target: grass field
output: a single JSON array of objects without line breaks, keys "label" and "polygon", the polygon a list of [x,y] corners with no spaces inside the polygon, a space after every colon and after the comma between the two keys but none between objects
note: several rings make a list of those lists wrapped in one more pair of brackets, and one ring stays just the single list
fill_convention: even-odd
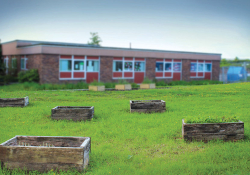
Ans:
[{"label": "grass field", "polygon": [[[202,174],[249,174],[250,170],[250,114],[249,110],[250,98],[250,83],[237,83],[239,84],[195,86],[175,87],[168,89],[121,91],[91,92],[87,91],[18,91],[8,92],[0,88],[0,98],[9,98],[29,96],[30,104],[24,108],[9,108],[11,107],[0,108],[0,141],[1,143],[17,135],[54,136],[86,136],[91,137],[92,147],[90,157],[90,165],[84,174]],[[199,142],[186,143],[181,137],[181,131],[182,119],[188,116],[222,116],[237,116],[241,121],[245,122],[245,137],[244,141],[233,142],[213,141],[207,143]],[[85,122],[61,121],[54,121],[50,119],[51,109],[57,106],[95,106],[95,114],[93,120]],[[132,113],[129,112],[129,100],[151,100],[158,99],[166,101],[167,112],[163,113],[144,114]],[[61,172],[61,174],[78,174],[75,172]],[[11,174],[24,174],[24,172],[15,171]],[[0,173],[10,174],[5,168]],[[54,170],[46,174],[57,174]]]}]

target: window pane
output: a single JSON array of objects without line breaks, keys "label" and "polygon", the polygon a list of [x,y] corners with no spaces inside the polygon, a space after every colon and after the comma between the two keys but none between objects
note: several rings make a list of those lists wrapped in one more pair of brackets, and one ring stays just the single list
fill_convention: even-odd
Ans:
[{"label": "window pane", "polygon": [[140,72],[144,72],[145,70],[145,62],[135,62],[134,66],[134,70]]},{"label": "window pane", "polygon": [[22,69],[26,68],[23,66],[25,65],[24,62],[25,62],[24,59],[21,59],[21,69]]},{"label": "window pane", "polygon": [[87,71],[92,72],[99,72],[99,61],[95,61],[89,60],[87,62]]},{"label": "window pane", "polygon": [[12,68],[16,68],[17,66],[17,62],[16,58],[12,58]]},{"label": "window pane", "polygon": [[84,61],[74,61],[74,70],[82,70],[83,72],[84,68]]},{"label": "window pane", "polygon": [[172,64],[170,63],[165,63],[165,71],[171,71],[172,69]]},{"label": "window pane", "polygon": [[156,71],[163,71],[163,63],[156,62]]},{"label": "window pane", "polygon": [[123,70],[122,67],[122,61],[114,61],[113,64],[113,71],[122,71]]},{"label": "window pane", "polygon": [[71,71],[71,60],[60,60],[60,71]]},{"label": "window pane", "polygon": [[203,70],[204,65],[203,67],[204,64],[198,64],[198,70],[199,72],[203,72],[204,68]]},{"label": "window pane", "polygon": [[181,72],[181,63],[174,63],[174,64],[173,68],[174,72]]},{"label": "window pane", "polygon": [[211,72],[212,69],[210,68],[212,68],[211,65],[212,64],[205,64],[205,71],[207,72]]},{"label": "window pane", "polygon": [[125,62],[124,65],[124,70],[127,71],[132,71],[132,62]]},{"label": "window pane", "polygon": [[192,72],[196,72],[197,70],[197,63],[191,63],[190,70]]}]

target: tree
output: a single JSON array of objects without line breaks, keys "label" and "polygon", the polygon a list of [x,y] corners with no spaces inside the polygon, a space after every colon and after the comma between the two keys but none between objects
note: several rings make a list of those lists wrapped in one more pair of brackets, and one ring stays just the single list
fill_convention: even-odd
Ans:
[{"label": "tree", "polygon": [[90,35],[91,34],[90,42],[87,43],[90,45],[95,45],[100,46],[100,42],[102,42],[101,38],[99,37],[97,32],[92,33],[91,31]]},{"label": "tree", "polygon": [[237,57],[235,57],[234,62],[238,62],[239,60],[239,58]]}]

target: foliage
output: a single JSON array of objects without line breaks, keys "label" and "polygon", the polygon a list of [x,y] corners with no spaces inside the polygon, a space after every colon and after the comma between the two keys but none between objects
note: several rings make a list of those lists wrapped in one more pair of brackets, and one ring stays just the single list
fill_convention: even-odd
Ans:
[{"label": "foliage", "polygon": [[238,62],[239,60],[239,58],[237,57],[235,57],[234,62]]},{"label": "foliage", "polygon": [[108,82],[106,83],[105,84],[105,88],[115,88],[115,85],[118,83],[112,82]]},{"label": "foliage", "polygon": [[18,81],[17,77],[7,74],[8,75],[0,75],[0,85],[1,83],[4,84],[9,84],[11,82],[17,82]]},{"label": "foliage", "polygon": [[[79,91],[23,91],[18,88],[14,91],[10,92],[0,87],[0,94],[1,98],[9,98],[29,96],[30,103],[27,107],[21,108],[14,108],[8,107],[0,109],[0,144],[17,135],[56,136],[87,136],[91,137],[91,150],[89,166],[85,173],[93,175],[106,174],[249,174],[250,156],[248,153],[250,152],[250,118],[249,111],[250,95],[249,91],[250,83],[238,83],[236,84],[197,86],[173,87],[169,89],[158,89],[127,91],[107,91],[101,92]],[[241,121],[244,121],[244,128],[245,136],[244,140],[235,142],[211,141],[207,143],[199,142],[186,143],[182,138],[182,119],[188,116],[238,116]],[[57,106],[95,106],[94,118],[90,121],[83,122],[65,121],[55,121],[51,119],[51,109]],[[149,100],[151,99],[160,99],[166,102],[167,111],[163,113],[154,113],[150,114],[130,113],[129,108],[129,100]],[[9,170],[0,168],[0,174],[11,175]],[[69,171],[59,173],[62,174],[83,174]],[[25,172],[15,170],[11,174],[25,174]],[[58,173],[53,170],[45,174],[53,175]],[[41,174],[37,172],[30,172],[26,174]]]},{"label": "foliage", "polygon": [[99,82],[95,80],[94,81],[90,83],[90,85],[95,86],[103,86],[105,84],[103,82]]},{"label": "foliage", "polygon": [[39,82],[39,77],[38,70],[36,69],[29,69],[31,70],[23,71],[19,72],[18,75],[18,80],[20,83],[27,82]]},{"label": "foliage", "polygon": [[131,83],[131,87],[134,88],[139,88],[141,86],[135,83]]},{"label": "foliage", "polygon": [[118,84],[131,84],[128,82],[124,79],[119,79],[118,82]]},{"label": "foliage", "polygon": [[156,81],[155,84],[156,82],[156,86],[166,86],[168,84],[164,82],[166,81],[162,80],[160,81]]},{"label": "foliage", "polygon": [[93,32],[93,34],[91,31],[90,35],[91,33],[91,37],[89,42],[87,43],[90,45],[95,45],[100,46],[100,44],[102,41],[100,37],[99,37],[97,32]]},{"label": "foliage", "polygon": [[238,117],[234,116],[230,116],[226,117],[227,116],[220,117],[216,116],[216,117],[214,116],[210,117],[211,116],[206,117],[208,116],[201,116],[195,117],[191,116],[187,116],[186,118],[185,116],[184,122],[187,123],[191,123],[189,124],[194,123],[224,123],[233,122],[237,122],[239,121]]},{"label": "foliage", "polygon": [[145,77],[142,83],[143,84],[149,84],[154,83],[154,82],[146,77]]},{"label": "foliage", "polygon": [[190,82],[184,81],[173,81],[168,84],[170,86],[180,86],[195,85],[202,85],[217,84],[223,84],[223,83],[222,81],[210,80],[200,80],[198,81],[188,81]]}]

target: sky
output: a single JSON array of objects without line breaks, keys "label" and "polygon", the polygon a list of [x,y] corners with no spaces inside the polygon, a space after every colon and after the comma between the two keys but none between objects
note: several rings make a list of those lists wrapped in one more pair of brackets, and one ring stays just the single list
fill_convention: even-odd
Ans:
[{"label": "sky", "polygon": [[37,0],[0,0],[0,38],[2,43],[18,39],[23,40],[54,41],[54,42],[87,43],[90,37],[90,32],[97,32],[102,40],[101,46],[120,47],[129,48],[130,44],[134,48],[197,52],[218,53],[222,54],[222,58],[233,59],[237,56],[241,59],[250,58],[250,0],[156,0],[152,1],[138,0]]}]

